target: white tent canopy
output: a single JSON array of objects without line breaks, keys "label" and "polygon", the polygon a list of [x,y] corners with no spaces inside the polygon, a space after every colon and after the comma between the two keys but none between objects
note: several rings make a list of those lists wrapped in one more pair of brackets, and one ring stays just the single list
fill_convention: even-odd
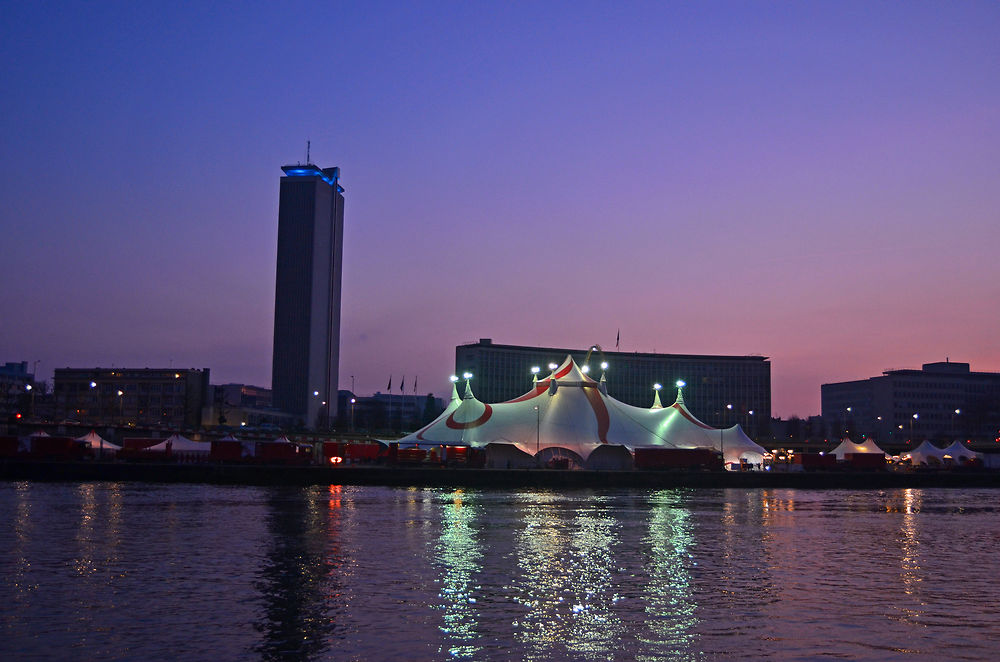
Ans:
[{"label": "white tent canopy", "polygon": [[641,408],[622,403],[606,394],[606,383],[593,380],[580,370],[572,357],[568,356],[563,363],[545,378],[537,381],[528,393],[507,402],[492,404],[482,403],[473,394],[470,380],[466,382],[463,398],[459,399],[457,389],[444,413],[422,429],[399,440],[400,445],[419,444],[452,444],[482,447],[492,444],[509,444],[532,457],[549,448],[566,449],[586,462],[592,453],[601,446],[646,447],[725,449],[726,461],[738,462],[741,455],[749,453],[764,454],[764,449],[750,441],[738,426],[720,431],[699,421],[686,409],[680,390],[674,404],[668,407]]},{"label": "white tent canopy", "polygon": [[121,447],[109,441],[104,439],[92,429],[89,433],[83,436],[76,438],[76,441],[85,443],[89,448],[97,450],[107,450],[114,451],[121,450]]},{"label": "white tent canopy", "polygon": [[960,441],[956,441],[941,451],[943,455],[950,457],[956,464],[963,463],[975,459],[981,459],[982,455],[969,449]]},{"label": "white tent canopy", "polygon": [[866,439],[862,444],[855,443],[845,437],[841,443],[830,453],[836,456],[838,460],[844,460],[847,454],[879,453],[884,455],[888,455],[870,439]]},{"label": "white tent canopy", "polygon": [[942,464],[945,454],[943,450],[932,444],[929,440],[924,440],[919,446],[908,453],[913,466],[924,464]]},{"label": "white tent canopy", "polygon": [[198,442],[185,438],[179,434],[175,434],[170,437],[157,444],[145,450],[155,452],[164,452],[169,448],[171,452],[176,453],[180,452],[187,453],[210,453],[210,444],[202,442]]}]

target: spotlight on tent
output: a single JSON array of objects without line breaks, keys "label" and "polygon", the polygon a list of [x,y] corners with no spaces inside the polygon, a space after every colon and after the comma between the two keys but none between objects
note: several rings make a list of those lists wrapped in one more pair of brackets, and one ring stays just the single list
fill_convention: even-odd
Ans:
[{"label": "spotlight on tent", "polygon": [[660,390],[662,387],[663,386],[659,383],[655,383],[653,386],[654,390]]},{"label": "spotlight on tent", "polygon": [[589,365],[584,365],[581,369],[582,372],[586,374],[587,373],[589,373],[590,369],[589,370]]},{"label": "spotlight on tent", "polygon": [[531,373],[536,375],[540,372],[541,368],[538,366],[533,366],[531,369]]},{"label": "spotlight on tent", "polygon": [[550,370],[554,370],[559,366],[555,363],[550,363],[549,362],[548,367]]},{"label": "spotlight on tent", "polygon": [[675,385],[679,388],[682,388],[686,386],[686,382],[682,380],[677,380]]},{"label": "spotlight on tent", "polygon": [[602,370],[607,370],[609,366],[610,365],[606,362],[602,362],[600,365],[600,366]]},{"label": "spotlight on tent", "polygon": [[453,382],[453,383],[458,381],[459,380],[458,376],[454,375],[451,375],[450,377],[450,381]]},{"label": "spotlight on tent", "polygon": [[465,379],[471,379],[473,376],[474,375],[470,372],[466,372],[461,376]]}]

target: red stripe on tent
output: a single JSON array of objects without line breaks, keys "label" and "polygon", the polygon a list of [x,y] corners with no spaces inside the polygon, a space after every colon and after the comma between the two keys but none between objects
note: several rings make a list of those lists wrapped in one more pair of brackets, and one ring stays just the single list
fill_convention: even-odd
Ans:
[{"label": "red stripe on tent", "polygon": [[477,419],[473,421],[465,423],[460,423],[454,420],[455,411],[450,415],[446,421],[446,425],[448,428],[461,430],[473,428],[481,426],[489,420],[492,414],[492,407],[488,404],[484,404],[485,409],[482,415]]},{"label": "red stripe on tent", "polygon": [[507,403],[515,403],[525,401],[537,397],[546,391],[549,385],[549,380],[544,380],[537,383],[533,391],[531,391],[524,395],[514,399],[504,402]]},{"label": "red stripe on tent", "polygon": [[433,420],[432,422],[417,432],[416,438],[419,440],[423,441],[423,433],[427,431],[429,428],[433,426],[434,422]]},{"label": "red stripe on tent", "polygon": [[582,388],[594,411],[598,424],[598,429],[599,437],[602,443],[608,443],[606,437],[609,427],[609,414],[600,392],[596,387],[587,385]]},{"label": "red stripe on tent", "polygon": [[554,375],[556,379],[564,377],[571,371],[573,364],[572,362],[568,362],[564,368]]},{"label": "red stripe on tent", "polygon": [[676,409],[687,419],[696,425],[704,429],[710,430],[714,430],[716,429],[697,420],[684,409],[676,403],[670,406]]}]

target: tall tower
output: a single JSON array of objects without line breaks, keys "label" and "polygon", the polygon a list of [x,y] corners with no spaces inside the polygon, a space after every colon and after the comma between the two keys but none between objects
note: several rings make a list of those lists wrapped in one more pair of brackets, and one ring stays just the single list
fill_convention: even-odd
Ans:
[{"label": "tall tower", "polygon": [[273,404],[281,411],[298,416],[310,428],[328,428],[336,413],[339,366],[344,190],[339,184],[339,167],[321,169],[312,164],[282,166],[285,176],[280,178],[272,382]]}]

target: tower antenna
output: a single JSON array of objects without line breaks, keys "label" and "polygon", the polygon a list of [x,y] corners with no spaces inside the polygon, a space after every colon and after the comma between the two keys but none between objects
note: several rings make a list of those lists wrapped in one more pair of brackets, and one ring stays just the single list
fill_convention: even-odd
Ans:
[{"label": "tower antenna", "polygon": [[311,162],[310,157],[311,145],[311,141],[307,139],[307,153],[306,164],[312,163]]}]

